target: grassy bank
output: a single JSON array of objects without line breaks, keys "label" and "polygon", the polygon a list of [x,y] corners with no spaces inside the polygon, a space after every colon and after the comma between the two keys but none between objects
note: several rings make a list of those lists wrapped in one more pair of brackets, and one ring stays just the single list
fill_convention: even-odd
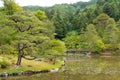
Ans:
[{"label": "grassy bank", "polygon": [[28,60],[22,59],[22,63],[20,67],[18,68],[17,69],[15,64],[17,60],[17,56],[11,55],[0,55],[0,61],[4,60],[8,62],[10,65],[9,67],[5,68],[4,69],[0,68],[0,74],[4,72],[12,73],[15,72],[21,72],[29,70],[37,70],[35,71],[40,70],[51,70],[52,69],[61,67],[61,66],[63,63],[63,61],[61,61],[57,60],[55,65],[54,66],[51,62],[47,61],[49,62],[43,61]]}]

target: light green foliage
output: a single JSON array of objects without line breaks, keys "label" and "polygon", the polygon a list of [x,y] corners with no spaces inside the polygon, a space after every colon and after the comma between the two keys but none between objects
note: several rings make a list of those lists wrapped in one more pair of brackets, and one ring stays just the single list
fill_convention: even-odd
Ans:
[{"label": "light green foliage", "polygon": [[100,39],[101,40],[97,40],[95,44],[96,44],[96,46],[98,49],[98,51],[104,50],[105,49],[105,45],[103,41]]},{"label": "light green foliage", "polygon": [[16,32],[15,28],[10,26],[9,24],[10,20],[8,20],[6,15],[2,14],[1,16],[0,14],[0,19],[1,17],[0,22],[0,53],[5,54],[6,53],[10,54],[11,52],[13,54],[16,50],[15,51],[14,46],[11,45],[12,40],[14,39],[14,34],[15,36]]},{"label": "light green foliage", "polygon": [[51,43],[50,48],[51,53],[49,54],[56,55],[61,55],[65,54],[66,50],[66,48],[64,42],[63,42],[59,40],[51,40],[51,41],[50,45]]},{"label": "light green foliage", "polygon": [[15,29],[8,26],[4,26],[6,27],[0,27],[0,37],[1,35],[0,39],[0,43],[5,44],[7,43],[10,44],[10,42],[12,39],[13,38],[12,35],[14,35],[15,31]]},{"label": "light green foliage", "polygon": [[65,43],[67,48],[70,49],[76,49],[80,48],[80,37],[76,31],[71,31],[73,32],[69,32],[65,38],[63,40]]},{"label": "light green foliage", "polygon": [[98,35],[94,25],[93,24],[89,24],[86,29],[86,30],[81,32],[83,33],[79,35],[74,31],[68,34],[66,38],[62,39],[64,40],[66,45],[68,49],[78,49],[85,50],[89,50],[93,52],[99,52],[103,50],[104,50],[105,46],[102,40]]},{"label": "light green foliage", "polygon": [[[64,43],[65,42],[63,42],[59,40],[51,40],[49,45],[50,45],[48,49],[46,51],[46,56],[45,57],[51,61],[54,63],[52,64],[56,64],[56,58],[62,59],[60,58],[64,59],[63,58],[62,54],[63,56],[66,52],[66,47]],[[48,45],[48,44],[47,43],[47,45]]]},{"label": "light green foliage", "polygon": [[86,31],[82,34],[80,35],[81,39],[81,47],[82,49],[89,50],[93,52],[99,52],[104,49],[104,44],[101,39],[98,35],[96,31],[95,26],[93,24],[89,24],[86,29]]},{"label": "light green foliage", "polygon": [[83,33],[79,35],[74,31],[68,34],[66,38],[62,39],[64,40],[66,45],[68,49],[76,49],[89,50],[93,52],[98,52],[102,51],[105,47],[105,46],[102,40],[98,35],[96,31],[95,26],[93,24],[89,24],[86,29],[86,30],[81,32]]},{"label": "light green foliage", "polygon": [[45,12],[41,10],[39,10],[35,12],[35,16],[40,20],[46,19],[47,17],[45,14]]},{"label": "light green foliage", "polygon": [[11,15],[15,13],[16,12],[21,12],[22,10],[22,8],[13,1],[15,0],[3,0],[4,4],[4,9],[6,14]]}]

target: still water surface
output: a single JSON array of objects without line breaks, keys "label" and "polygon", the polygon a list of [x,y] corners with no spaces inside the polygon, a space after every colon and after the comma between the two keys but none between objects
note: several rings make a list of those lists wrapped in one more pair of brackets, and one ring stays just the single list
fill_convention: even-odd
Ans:
[{"label": "still water surface", "polygon": [[71,58],[72,60],[67,61],[65,66],[58,72],[52,73],[47,73],[32,75],[27,76],[15,77],[10,77],[6,79],[2,79],[5,80],[120,80],[120,57],[97,57],[93,58],[81,57],[83,58],[78,58],[78,60],[75,60]]}]

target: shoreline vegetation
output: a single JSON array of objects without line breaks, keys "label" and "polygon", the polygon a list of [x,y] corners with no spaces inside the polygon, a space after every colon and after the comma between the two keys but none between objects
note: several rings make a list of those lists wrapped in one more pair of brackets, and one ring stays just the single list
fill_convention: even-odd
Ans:
[{"label": "shoreline vegetation", "polygon": [[21,66],[17,67],[19,66],[16,66],[15,61],[16,63],[17,57],[15,59],[15,56],[11,55],[0,55],[0,62],[5,61],[3,62],[8,62],[6,63],[10,65],[8,66],[7,67],[2,69],[1,67],[0,72],[0,77],[16,76],[26,75],[35,74],[42,73],[51,72],[58,71],[60,67],[64,64],[64,61],[58,60],[57,59],[56,64],[51,63],[53,62],[47,61],[43,61],[45,60],[40,61],[34,60],[27,60],[23,59],[22,62]]}]

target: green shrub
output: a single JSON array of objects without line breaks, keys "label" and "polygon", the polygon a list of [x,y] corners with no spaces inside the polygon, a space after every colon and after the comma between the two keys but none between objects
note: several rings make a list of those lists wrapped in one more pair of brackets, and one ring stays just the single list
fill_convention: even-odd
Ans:
[{"label": "green shrub", "polygon": [[6,68],[10,66],[10,65],[7,61],[4,61],[0,62],[0,67],[2,68]]}]

